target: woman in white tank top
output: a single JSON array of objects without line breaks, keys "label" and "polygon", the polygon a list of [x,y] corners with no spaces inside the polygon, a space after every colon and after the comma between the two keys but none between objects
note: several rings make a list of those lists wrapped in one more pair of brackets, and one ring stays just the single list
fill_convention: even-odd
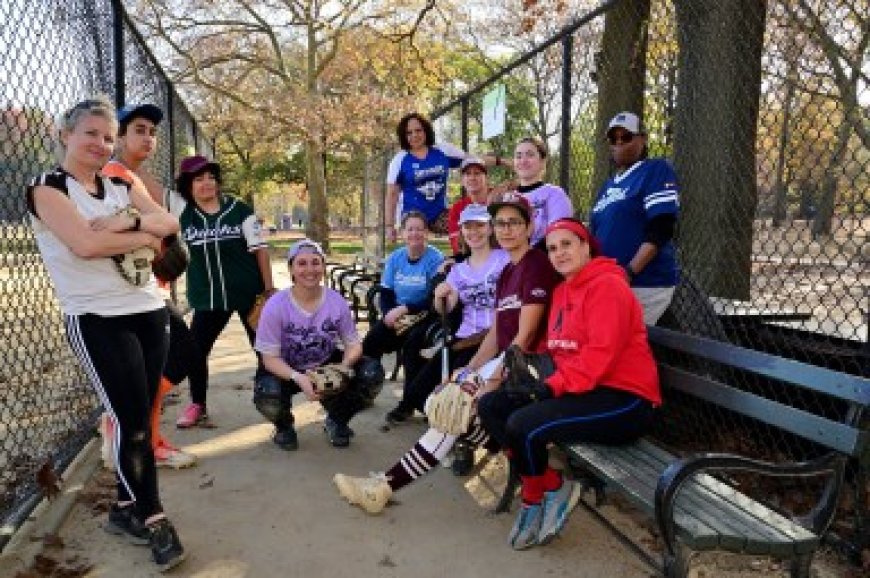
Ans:
[{"label": "woman in white tank top", "polygon": [[[148,246],[159,251],[162,237],[179,232],[178,220],[153,201],[147,192],[99,173],[112,153],[118,127],[112,103],[104,98],[81,101],[62,116],[60,137],[64,158],[56,169],[36,177],[27,190],[27,203],[36,240],[63,311],[68,340],[107,411],[114,418],[118,492],[118,503],[112,506],[105,529],[138,544],[150,544],[154,559],[161,571],[172,567],[184,560],[184,551],[160,504],[154,458],[150,442],[150,411],[168,350],[168,315],[153,279],[134,284],[122,277],[113,258]],[[118,210],[132,205],[139,215],[118,214]]]}]

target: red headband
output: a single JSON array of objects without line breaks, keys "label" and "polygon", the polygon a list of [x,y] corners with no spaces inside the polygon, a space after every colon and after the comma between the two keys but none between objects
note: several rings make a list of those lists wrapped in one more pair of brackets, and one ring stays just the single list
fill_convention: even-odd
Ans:
[{"label": "red headband", "polygon": [[600,256],[601,252],[600,245],[598,241],[581,222],[573,219],[564,218],[556,221],[549,225],[546,230],[545,235],[549,235],[552,232],[559,230],[565,230],[573,233],[588,244],[590,248],[590,253],[592,257]]}]

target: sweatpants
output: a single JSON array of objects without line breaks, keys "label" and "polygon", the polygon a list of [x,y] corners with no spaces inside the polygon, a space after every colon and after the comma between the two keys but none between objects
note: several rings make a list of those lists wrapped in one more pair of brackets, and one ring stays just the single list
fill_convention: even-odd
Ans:
[{"label": "sweatpants", "polygon": [[418,322],[403,335],[396,335],[395,330],[385,325],[382,320],[374,324],[369,330],[362,341],[363,355],[376,359],[380,361],[384,355],[401,349],[404,369],[405,383],[412,382],[428,360],[420,356],[420,351],[424,346],[427,330],[433,325],[434,321],[431,315]]},{"label": "sweatpants", "polygon": [[[243,311],[205,310],[195,310],[193,316],[190,329],[194,340],[207,366],[207,359],[216,341],[234,313],[238,314],[246,332],[250,344],[253,350],[255,339],[255,330],[249,326],[246,317],[250,309]],[[190,380],[191,402],[207,406],[208,372],[206,368],[206,378],[200,381]],[[258,366],[258,373],[262,366],[260,356],[257,352]]]},{"label": "sweatpants", "polygon": [[151,445],[150,415],[167,355],[169,339],[168,312],[164,308],[148,312],[121,316],[107,317],[90,314],[65,316],[66,335],[71,347],[96,391],[105,409],[114,420],[113,450],[116,467],[118,502],[135,501],[137,515],[143,520],[163,511],[159,496],[155,463]]},{"label": "sweatpants", "polygon": [[613,445],[625,444],[634,441],[646,432],[655,411],[649,401],[632,393],[606,386],[599,386],[589,392],[578,394],[567,394],[560,397],[531,403],[517,401],[500,389],[485,395],[478,400],[478,413],[485,430],[504,447],[509,449],[521,476],[537,476],[545,473],[548,457],[547,446],[551,443],[590,442]]},{"label": "sweatpants", "polygon": [[[442,352],[439,351],[437,355],[426,362],[418,372],[414,379],[410,381],[406,380],[403,389],[403,397],[396,408],[404,411],[417,410],[423,413],[426,400],[436,387],[442,383]],[[466,366],[477,351],[477,347],[471,347],[458,351],[449,351],[449,368],[451,372],[458,368]]]}]

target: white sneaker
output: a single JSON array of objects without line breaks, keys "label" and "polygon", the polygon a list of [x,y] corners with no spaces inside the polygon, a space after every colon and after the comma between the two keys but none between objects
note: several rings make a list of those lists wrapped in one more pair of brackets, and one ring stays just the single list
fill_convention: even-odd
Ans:
[{"label": "white sneaker", "polygon": [[392,494],[392,490],[384,474],[370,474],[370,477],[353,477],[338,473],[333,480],[342,496],[352,505],[357,505],[370,514],[378,514],[383,511]]},{"label": "white sneaker", "polygon": [[181,469],[194,466],[197,462],[197,458],[192,454],[183,451],[173,446],[162,440],[158,446],[154,451],[155,463],[156,467],[160,467],[176,469]]}]

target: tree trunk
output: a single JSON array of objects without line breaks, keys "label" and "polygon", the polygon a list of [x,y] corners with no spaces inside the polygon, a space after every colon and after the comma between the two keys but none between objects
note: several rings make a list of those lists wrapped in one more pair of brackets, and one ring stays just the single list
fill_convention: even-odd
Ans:
[{"label": "tree trunk", "polygon": [[315,141],[308,139],[305,144],[308,202],[308,222],[306,228],[306,235],[321,244],[325,251],[329,252],[329,236],[330,232],[328,223],[329,211],[326,195],[325,178],[325,170],[322,153],[319,144]]},{"label": "tree trunk", "polygon": [[650,12],[650,0],[634,0],[620,3],[606,13],[601,52],[596,56],[597,64],[598,104],[594,137],[595,147],[595,162],[590,194],[592,199],[611,172],[610,150],[603,136],[611,118],[621,111],[632,111],[643,117],[644,81],[646,68],[647,28]]},{"label": "tree trunk", "polygon": [[831,235],[832,221],[835,207],[838,181],[843,172],[842,166],[848,147],[849,138],[852,132],[852,126],[847,119],[842,119],[837,130],[837,140],[827,168],[824,173],[824,178],[821,185],[816,214],[813,219],[812,228],[812,234],[813,238],[823,235]]},{"label": "tree trunk", "polygon": [[674,160],[681,184],[681,213],[678,243],[683,268],[708,294],[733,299],[749,299],[753,226],[758,199],[755,149],[766,11],[766,2],[762,0],[675,0],[679,48],[679,74],[674,125]]},{"label": "tree trunk", "polygon": [[789,73],[785,81],[786,85],[783,106],[783,114],[781,131],[778,148],[776,172],[774,187],[774,202],[772,223],[773,227],[779,227],[787,217],[788,199],[788,185],[786,181],[786,153],[790,136],[791,109],[793,104],[795,89],[794,76],[797,62],[794,60],[789,62]]}]

